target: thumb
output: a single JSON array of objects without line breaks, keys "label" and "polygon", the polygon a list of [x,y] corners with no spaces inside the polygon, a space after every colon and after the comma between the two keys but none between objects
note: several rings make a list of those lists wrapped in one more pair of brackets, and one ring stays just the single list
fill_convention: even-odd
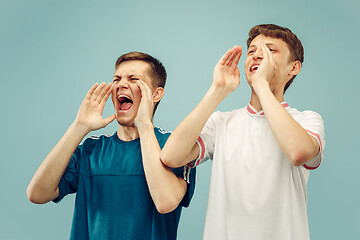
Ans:
[{"label": "thumb", "polygon": [[235,70],[235,74],[234,74],[236,78],[240,78],[240,74],[238,66]]},{"label": "thumb", "polygon": [[106,126],[110,123],[115,119],[115,114],[114,114],[110,116],[105,119],[104,120],[104,121],[106,125],[104,126]]}]

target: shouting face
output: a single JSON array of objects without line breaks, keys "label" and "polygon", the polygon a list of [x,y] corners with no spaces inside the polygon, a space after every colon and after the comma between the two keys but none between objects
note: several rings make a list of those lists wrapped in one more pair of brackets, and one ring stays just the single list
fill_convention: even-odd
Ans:
[{"label": "shouting face", "polygon": [[152,85],[150,74],[150,68],[149,64],[143,61],[137,60],[131,60],[120,63],[116,68],[114,74],[113,81],[112,100],[114,105],[116,118],[119,124],[126,127],[130,127],[134,126],[134,120],[137,115],[141,99],[141,91],[139,87],[135,82],[139,80],[143,80],[149,87],[154,92],[154,88]]}]

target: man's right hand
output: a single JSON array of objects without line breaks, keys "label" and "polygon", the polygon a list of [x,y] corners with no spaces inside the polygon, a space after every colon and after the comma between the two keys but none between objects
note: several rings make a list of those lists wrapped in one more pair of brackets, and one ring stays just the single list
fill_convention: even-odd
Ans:
[{"label": "man's right hand", "polygon": [[228,50],[218,62],[214,69],[213,78],[213,87],[222,91],[228,94],[233,91],[237,88],[240,82],[240,76],[239,69],[237,66],[240,58],[242,54],[242,48],[235,45],[233,48]]},{"label": "man's right hand", "polygon": [[240,76],[239,69],[237,66],[242,53],[242,48],[239,46],[234,46],[233,48],[227,51],[214,68],[213,83],[210,88],[201,101],[196,107],[179,125],[170,136],[162,150],[160,158],[164,164],[170,167],[180,167],[192,161],[198,157],[200,153],[200,148],[196,142],[207,121],[218,105],[228,94],[236,89],[240,82]]},{"label": "man's right hand", "polygon": [[98,82],[92,86],[88,92],[80,107],[76,118],[74,123],[75,125],[83,127],[86,132],[88,132],[102,128],[107,126],[111,122],[115,119],[115,114],[103,119],[102,114],[106,103],[112,91],[112,87],[111,83],[106,84],[104,82],[99,85]]},{"label": "man's right hand", "polygon": [[111,93],[112,87],[111,83],[107,84],[103,83],[99,84],[97,83],[91,87],[80,107],[76,119],[66,132],[65,134],[45,158],[32,179],[27,189],[27,194],[30,201],[38,204],[42,204],[50,201],[59,196],[59,183],[68,165],[72,155],[86,134],[93,130],[96,130],[106,126],[115,119],[115,115],[112,115],[105,119],[102,118],[103,109]]}]

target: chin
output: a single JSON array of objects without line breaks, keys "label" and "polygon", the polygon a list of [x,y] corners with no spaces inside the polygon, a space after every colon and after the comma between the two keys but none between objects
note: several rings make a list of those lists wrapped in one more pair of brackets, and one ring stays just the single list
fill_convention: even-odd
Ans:
[{"label": "chin", "polygon": [[124,127],[135,127],[134,123],[134,119],[126,119],[117,117],[117,119],[116,117],[117,121],[119,124],[120,125]]},{"label": "chin", "polygon": [[249,78],[247,78],[247,82],[250,87],[252,87],[252,80]]}]

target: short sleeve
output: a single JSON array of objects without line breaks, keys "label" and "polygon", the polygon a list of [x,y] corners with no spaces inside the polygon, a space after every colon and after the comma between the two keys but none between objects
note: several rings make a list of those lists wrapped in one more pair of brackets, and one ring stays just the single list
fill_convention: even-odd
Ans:
[{"label": "short sleeve", "polygon": [[188,166],[184,166],[182,167],[176,168],[172,168],[172,170],[176,176],[184,179],[187,183],[187,191],[184,196],[182,200],[179,205],[184,207],[188,207],[189,204],[194,193],[195,186],[196,168],[191,168]]},{"label": "short sleeve", "polygon": [[195,167],[200,164],[208,160],[213,158],[213,154],[215,145],[216,127],[217,120],[219,117],[219,112],[214,112],[210,117],[206,123],[200,134],[200,135],[197,140],[197,143],[199,147],[199,154],[198,158],[188,164],[189,167]]},{"label": "short sleeve", "polygon": [[79,146],[78,146],[71,158],[67,167],[60,181],[58,186],[59,190],[59,196],[51,201],[57,203],[61,201],[66,195],[74,193],[77,191],[78,179],[78,161],[81,157],[81,153],[82,145],[81,145]]},{"label": "short sleeve", "polygon": [[299,116],[297,120],[299,123],[308,133],[310,135],[316,139],[319,145],[319,152],[317,156],[304,165],[305,168],[311,170],[315,169],[319,167],[323,157],[323,153],[325,146],[325,138],[324,123],[322,118],[318,113],[310,111],[303,111]]}]

